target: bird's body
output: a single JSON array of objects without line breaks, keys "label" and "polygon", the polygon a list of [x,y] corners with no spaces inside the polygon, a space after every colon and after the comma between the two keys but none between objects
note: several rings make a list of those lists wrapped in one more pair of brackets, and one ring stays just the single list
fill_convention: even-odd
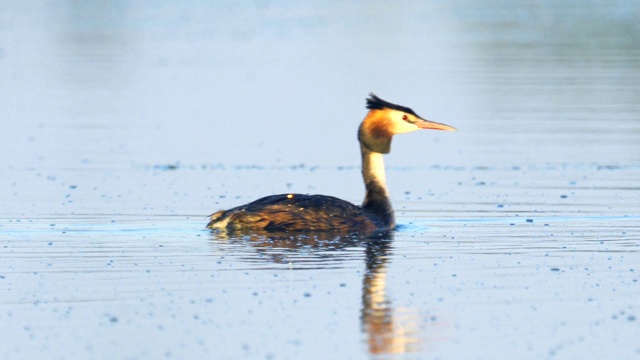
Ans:
[{"label": "bird's body", "polygon": [[285,231],[334,231],[340,233],[350,232],[365,233],[370,233],[383,226],[383,219],[366,216],[362,208],[349,202],[331,196],[299,194],[282,194],[264,197],[247,204],[227,210],[221,210],[212,215],[209,227],[225,229],[233,231],[252,229],[256,229],[276,232]]},{"label": "bird's body", "polygon": [[366,190],[365,198],[361,207],[335,197],[320,195],[286,194],[267,196],[250,203],[227,210],[221,210],[211,215],[207,228],[233,231],[306,232],[330,231],[344,234],[355,233],[368,235],[391,231],[395,226],[394,214],[386,186],[384,164],[382,155],[388,153],[393,135],[421,129],[429,129],[455,131],[453,127],[422,119],[409,108],[387,102],[372,94],[367,100],[368,113],[360,126],[358,133],[362,157],[362,172]]}]

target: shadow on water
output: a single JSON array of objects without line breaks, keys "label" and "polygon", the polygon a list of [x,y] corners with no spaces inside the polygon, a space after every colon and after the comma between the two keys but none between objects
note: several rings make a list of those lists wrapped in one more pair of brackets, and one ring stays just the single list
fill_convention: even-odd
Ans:
[{"label": "shadow on water", "polygon": [[[302,258],[312,259],[314,265],[311,269],[324,270],[331,269],[339,263],[357,259],[352,255],[355,250],[359,255],[358,260],[362,258],[362,250],[364,250],[365,269],[362,281],[361,308],[360,316],[361,330],[366,339],[367,351],[371,354],[399,354],[423,351],[425,344],[431,340],[425,326],[428,322],[437,325],[436,316],[424,317],[416,308],[395,306],[388,295],[387,271],[393,252],[393,232],[378,237],[348,236],[329,233],[298,234],[284,233],[276,234],[272,233],[230,234],[222,232],[212,232],[212,243],[218,246],[238,246],[257,251],[262,261],[285,264],[294,257],[298,264]],[[292,271],[311,268],[310,267],[289,266]],[[252,262],[256,259],[245,259]]]},{"label": "shadow on water", "polygon": [[[263,232],[255,232],[251,233],[241,232],[213,231],[213,244],[221,248],[216,250],[226,254],[233,253],[242,254],[240,260],[252,263],[282,264],[287,265],[287,269],[292,270],[326,269],[339,267],[339,264],[351,259],[354,250],[356,250],[366,242],[367,238],[327,232],[322,232],[306,234]],[[279,265],[276,269],[282,269]]]}]

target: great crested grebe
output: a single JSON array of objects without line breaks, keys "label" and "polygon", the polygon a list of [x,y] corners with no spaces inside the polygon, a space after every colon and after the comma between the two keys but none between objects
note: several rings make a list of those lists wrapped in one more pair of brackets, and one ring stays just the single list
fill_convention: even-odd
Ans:
[{"label": "great crested grebe", "polygon": [[385,177],[385,169],[382,155],[389,153],[393,135],[424,129],[455,131],[455,127],[426,120],[417,115],[412,109],[385,101],[372,93],[366,100],[366,107],[369,111],[361,123],[358,131],[362,160],[362,171],[366,192],[362,206],[358,206],[346,201],[331,196],[300,194],[284,194],[267,196],[250,203],[227,210],[220,210],[211,215],[207,228],[233,231],[304,232],[330,231],[340,233],[356,233],[365,234],[384,233],[394,229],[395,225],[394,214],[389,198]]}]

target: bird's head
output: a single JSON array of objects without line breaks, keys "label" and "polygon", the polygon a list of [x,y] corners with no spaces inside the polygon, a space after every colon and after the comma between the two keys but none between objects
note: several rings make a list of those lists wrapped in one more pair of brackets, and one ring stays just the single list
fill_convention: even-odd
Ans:
[{"label": "bird's head", "polygon": [[370,110],[360,126],[358,133],[358,139],[364,147],[371,151],[385,154],[390,152],[390,146],[393,135],[424,129],[452,131],[456,131],[455,127],[423,119],[410,108],[384,101],[372,93],[366,100],[366,107]]}]

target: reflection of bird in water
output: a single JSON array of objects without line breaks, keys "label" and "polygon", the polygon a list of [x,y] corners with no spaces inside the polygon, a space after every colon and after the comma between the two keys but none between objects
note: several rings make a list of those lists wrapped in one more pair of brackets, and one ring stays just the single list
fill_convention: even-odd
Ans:
[{"label": "reflection of bird in water", "polygon": [[382,239],[368,242],[366,249],[366,264],[367,270],[364,277],[362,300],[363,304],[361,317],[363,329],[367,334],[368,351],[373,354],[398,354],[419,351],[420,345],[424,340],[421,336],[419,326],[423,320],[415,309],[405,309],[403,314],[393,307],[386,294],[386,282],[387,262],[391,245],[391,241]]},{"label": "reflection of bird in water", "polygon": [[362,171],[366,192],[362,207],[334,197],[321,195],[285,194],[264,197],[253,202],[227,210],[221,210],[211,215],[207,227],[214,229],[238,230],[295,231],[332,231],[344,233],[357,233],[366,234],[383,233],[395,227],[394,215],[386,186],[384,165],[382,155],[390,152],[390,147],[393,135],[424,129],[455,131],[453,127],[423,119],[410,108],[390,103],[372,94],[365,102],[369,111],[359,127],[358,136],[362,158]]},{"label": "reflection of bird in water", "polygon": [[448,329],[434,316],[424,316],[424,309],[394,305],[388,295],[387,269],[392,250],[393,232],[374,238],[363,236],[341,236],[331,232],[299,233],[257,232],[238,236],[233,232],[220,231],[212,234],[212,244],[224,247],[217,250],[224,255],[234,254],[243,262],[267,264],[280,264],[280,270],[284,264],[291,269],[321,269],[325,270],[345,267],[342,263],[361,259],[359,248],[365,250],[366,269],[362,281],[361,308],[360,319],[363,333],[367,338],[368,353],[373,354],[398,354],[424,351],[425,344],[446,340],[448,335]]},{"label": "reflection of bird in water", "polygon": [[[219,253],[228,255],[230,253],[242,254],[242,259],[250,262],[263,263],[288,264],[290,268],[303,268],[316,267],[322,264],[329,267],[333,267],[354,257],[358,257],[359,252],[355,251],[366,242],[369,238],[356,236],[344,236],[331,232],[307,232],[303,233],[297,232],[278,232],[256,231],[249,233],[239,233],[235,231],[222,230],[212,234],[214,245],[223,247],[218,249]],[[239,246],[243,251],[238,251]]]}]

